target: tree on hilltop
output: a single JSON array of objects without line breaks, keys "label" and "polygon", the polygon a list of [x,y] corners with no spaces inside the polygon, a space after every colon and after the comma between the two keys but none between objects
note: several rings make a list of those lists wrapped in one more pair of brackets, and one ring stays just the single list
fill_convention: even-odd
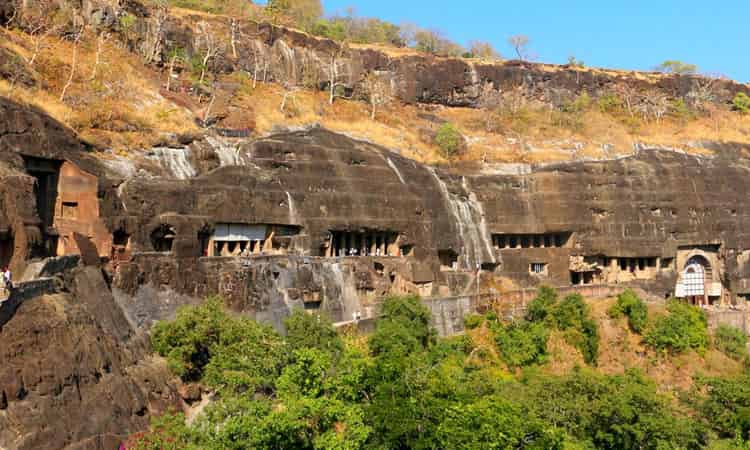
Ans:
[{"label": "tree on hilltop", "polygon": [[665,73],[671,74],[686,75],[695,74],[698,72],[698,68],[695,64],[690,64],[677,60],[666,60],[654,68],[655,71]]},{"label": "tree on hilltop", "polygon": [[514,50],[519,60],[523,61],[527,61],[531,59],[531,55],[529,47],[530,45],[530,39],[527,35],[519,34],[518,35],[514,35],[508,38],[508,43]]}]

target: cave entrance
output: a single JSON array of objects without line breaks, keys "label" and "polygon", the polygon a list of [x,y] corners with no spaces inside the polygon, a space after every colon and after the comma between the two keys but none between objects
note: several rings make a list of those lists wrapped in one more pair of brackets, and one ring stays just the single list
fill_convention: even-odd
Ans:
[{"label": "cave entrance", "polygon": [[0,268],[6,267],[10,265],[13,255],[14,249],[14,242],[12,234],[8,231],[2,232],[4,231],[0,230]]},{"label": "cave entrance", "polygon": [[154,251],[164,253],[168,253],[172,251],[173,244],[176,234],[174,228],[169,225],[164,224],[155,229],[151,234],[151,240]]},{"label": "cave entrance", "polygon": [[458,259],[459,255],[454,251],[450,249],[443,249],[438,251],[438,256],[440,261],[441,271],[452,271],[457,270],[458,266]]},{"label": "cave entrance", "polygon": [[38,214],[42,224],[42,231],[46,234],[53,224],[58,191],[58,183],[61,165],[61,161],[33,157],[24,156],[25,169],[28,174],[36,179],[34,190]]}]

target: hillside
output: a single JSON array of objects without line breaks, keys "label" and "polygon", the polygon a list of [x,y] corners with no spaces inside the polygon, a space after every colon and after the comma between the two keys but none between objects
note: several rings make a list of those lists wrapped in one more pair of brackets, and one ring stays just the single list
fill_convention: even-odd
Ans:
[{"label": "hillside", "polygon": [[[251,131],[259,136],[281,128],[318,124],[395,150],[408,157],[427,162],[457,161],[491,163],[533,163],[614,157],[632,154],[637,146],[658,146],[709,155],[718,143],[746,144],[750,130],[749,116],[730,110],[736,92],[749,92],[750,88],[725,80],[692,76],[628,72],[510,61],[498,63],[447,58],[374,46],[341,44],[268,24],[170,7],[167,11],[123,10],[108,24],[88,24],[82,31],[60,37],[61,28],[33,32],[27,28],[3,29],[4,90],[12,98],[42,107],[100,150],[144,151],[164,141],[170,133],[211,133],[211,129]],[[436,146],[436,132],[445,123],[454,123],[464,138],[453,156]],[[335,77],[334,100],[331,105],[331,72]],[[149,34],[155,25],[163,33],[155,38]],[[144,57],[150,41],[158,44]],[[60,96],[69,78],[70,84],[62,101]],[[375,119],[371,119],[372,102],[376,107]],[[74,53],[76,66],[70,77]]]}]

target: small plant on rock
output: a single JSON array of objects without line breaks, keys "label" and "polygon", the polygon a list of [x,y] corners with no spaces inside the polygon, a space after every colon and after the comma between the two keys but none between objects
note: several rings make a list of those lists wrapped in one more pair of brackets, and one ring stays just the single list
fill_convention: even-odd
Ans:
[{"label": "small plant on rock", "polygon": [[441,154],[443,157],[450,158],[455,157],[460,151],[464,143],[464,138],[456,126],[451,123],[445,123],[439,128],[435,137],[435,142],[438,146]]},{"label": "small plant on rock", "polygon": [[743,114],[747,114],[750,113],[750,96],[742,92],[740,92],[734,97],[733,102],[733,109]]}]

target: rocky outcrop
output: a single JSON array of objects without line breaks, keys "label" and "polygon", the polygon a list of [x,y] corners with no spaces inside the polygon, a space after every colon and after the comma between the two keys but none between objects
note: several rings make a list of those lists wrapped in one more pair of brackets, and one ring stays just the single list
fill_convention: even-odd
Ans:
[{"label": "rocky outcrop", "polygon": [[[662,99],[682,99],[689,105],[699,106],[703,103],[728,104],[738,92],[750,93],[750,87],[727,79],[710,80],[702,76],[657,74],[551,65],[512,61],[494,63],[405,52],[393,54],[369,48],[343,46],[331,40],[318,38],[301,32],[265,23],[243,22],[236,33],[236,59],[229,50],[230,18],[189,16],[170,17],[163,22],[163,43],[160,58],[166,64],[169,48],[183,48],[190,54],[201,54],[203,38],[196,30],[196,23],[203,22],[206,30],[216,37],[224,36],[224,51],[211,61],[211,70],[223,73],[240,70],[264,80],[325,90],[331,84],[331,73],[336,74],[334,82],[344,84],[349,95],[367,97],[361,82],[366,74],[374,73],[390,86],[393,96],[407,103],[423,103],[467,107],[496,106],[521,98],[537,103],[558,106],[564,105],[583,93],[595,98],[605,95],[615,95],[628,101],[634,109],[645,108]],[[154,17],[142,18],[143,23],[152,23]],[[154,30],[153,25],[143,26],[142,30]],[[150,39],[143,38],[140,45],[146,45]]]},{"label": "rocky outcrop", "polygon": [[175,385],[163,361],[150,358],[141,339],[137,339],[114,302],[99,271],[93,268],[78,268],[69,273],[70,291],[27,299],[0,330],[0,447],[10,449],[115,449],[129,434],[144,429],[152,414],[164,413],[168,408],[180,409],[181,405]]}]

